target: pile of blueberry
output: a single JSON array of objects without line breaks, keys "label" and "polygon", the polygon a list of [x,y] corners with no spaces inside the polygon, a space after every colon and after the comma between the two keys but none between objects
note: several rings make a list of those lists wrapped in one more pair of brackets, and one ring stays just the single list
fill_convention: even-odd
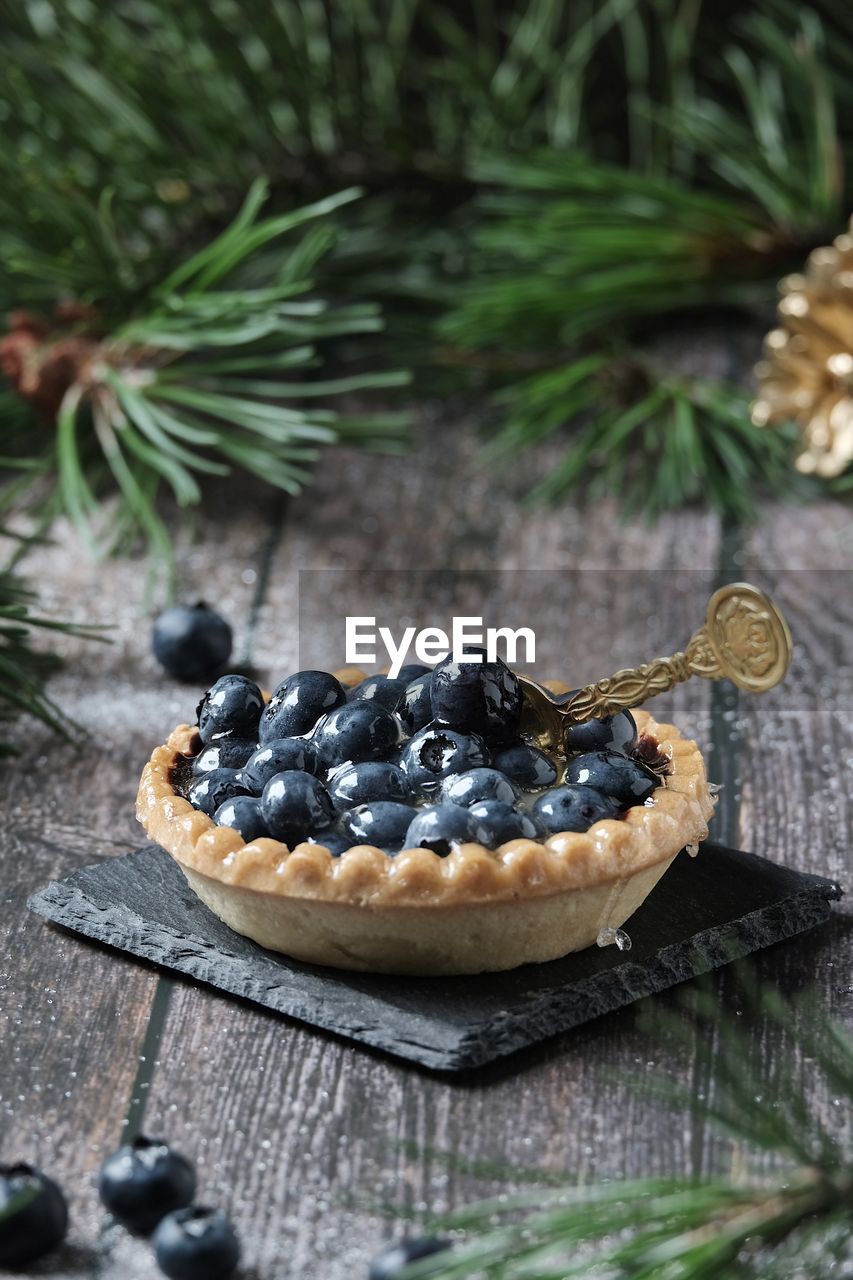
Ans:
[{"label": "pile of blueberry", "polygon": [[619,817],[629,806],[643,803],[660,783],[660,775],[639,759],[636,723],[628,711],[569,728],[563,756],[552,758],[521,738],[522,687],[516,675],[501,661],[488,662],[482,650],[471,650],[481,661],[446,660],[433,670],[420,666],[404,667],[397,678],[374,675],[348,691],[331,673],[299,671],[277,687],[266,707],[258,685],[243,675],[223,675],[204,696],[197,711],[201,746],[188,777],[175,781],[192,805],[249,841],[268,835],[291,846],[307,841],[326,846],[335,856],[355,844],[371,844],[391,853],[423,846],[444,857],[459,843],[473,841],[493,849],[515,838],[542,839],[558,831],[584,832],[599,819]]},{"label": "pile of blueberry", "polygon": [[[236,1270],[240,1256],[239,1242],[227,1217],[220,1211],[195,1205],[196,1174],[188,1160],[163,1142],[140,1137],[112,1154],[102,1166],[98,1187],[101,1199],[116,1221],[136,1236],[150,1236],[159,1269],[172,1280],[225,1280]],[[19,1270],[50,1254],[62,1244],[69,1226],[66,1199],[55,1181],[28,1164],[0,1165],[0,1269]],[[452,1242],[440,1237],[411,1237],[388,1245],[370,1262],[368,1280],[396,1280],[413,1262],[447,1250]]]},{"label": "pile of blueberry", "polygon": [[[240,1254],[239,1242],[227,1217],[221,1211],[194,1204],[196,1173],[189,1161],[162,1141],[139,1137],[110,1156],[102,1166],[98,1186],[100,1198],[115,1220],[136,1236],[150,1236],[157,1264],[170,1280],[224,1280],[236,1270]],[[0,1165],[0,1268],[24,1267],[57,1249],[64,1239],[69,1225],[66,1200],[58,1184],[30,1164]]]}]

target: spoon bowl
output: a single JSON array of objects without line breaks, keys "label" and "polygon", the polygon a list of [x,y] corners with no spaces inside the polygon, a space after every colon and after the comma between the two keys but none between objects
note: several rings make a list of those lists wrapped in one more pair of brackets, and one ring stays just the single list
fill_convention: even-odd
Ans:
[{"label": "spoon bowl", "polygon": [[667,657],[622,670],[567,695],[555,696],[529,676],[519,676],[523,688],[522,733],[543,750],[561,750],[566,727],[632,708],[694,676],[715,680],[726,678],[747,692],[760,693],[776,686],[789,671],[793,643],[788,625],[778,608],[762,590],[748,583],[733,583],[720,588],[709,598],[704,625],[693,634],[684,650]]}]

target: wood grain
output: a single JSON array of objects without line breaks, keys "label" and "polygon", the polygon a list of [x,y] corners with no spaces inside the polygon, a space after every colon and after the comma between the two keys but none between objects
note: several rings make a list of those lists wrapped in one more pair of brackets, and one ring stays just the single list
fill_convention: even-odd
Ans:
[{"label": "wood grain", "polygon": [[[165,979],[50,931],[22,911],[27,891],[85,858],[113,856],[138,839],[131,804],[141,760],[172,723],[187,716],[195,697],[156,674],[140,614],[144,586],[128,564],[91,573],[67,532],[63,545],[39,549],[30,565],[62,611],[117,623],[116,646],[105,653],[68,642],[71,666],[54,691],[97,735],[83,747],[70,747],[29,726],[21,736],[25,755],[3,775],[5,811],[11,818],[4,854],[2,1009],[8,1024],[0,1046],[4,1154],[37,1154],[75,1191],[78,1253],[65,1259],[58,1275],[140,1280],[153,1274],[147,1247],[113,1230],[97,1236],[98,1212],[88,1182],[103,1148],[118,1142],[124,1122],[166,1135],[197,1158],[204,1196],[230,1206],[244,1237],[250,1274],[269,1280],[363,1277],[370,1253],[401,1224],[387,1213],[417,1215],[518,1185],[536,1170],[569,1178],[705,1172],[731,1157],[731,1148],[689,1115],[662,1111],[641,1088],[652,1079],[713,1093],[715,1041],[674,1044],[653,1037],[631,1008],[462,1081],[420,1072],[184,983]],[[214,506],[179,555],[186,591],[206,595],[243,623],[238,649],[272,679],[309,660],[370,593],[395,621],[470,602],[474,613],[513,610],[537,621],[537,670],[586,678],[679,646],[700,619],[704,598],[720,577],[767,572],[790,610],[800,645],[794,682],[753,704],[694,681],[655,705],[708,746],[712,768],[735,762],[719,815],[752,848],[799,866],[848,878],[849,811],[841,764],[850,756],[850,625],[845,510],[834,503],[796,511],[768,506],[757,529],[740,537],[703,513],[678,513],[654,526],[620,524],[612,507],[529,512],[516,505],[532,464],[498,478],[482,469],[473,425],[462,420],[437,436],[438,419],[426,413],[416,451],[404,459],[331,454],[311,491],[290,506],[279,530],[273,505],[254,490],[229,497],[227,525]],[[835,926],[763,957],[760,970],[789,990],[812,978],[835,1010],[849,1016],[851,932],[841,916]],[[771,1063],[778,1044],[758,1019],[754,1053]],[[715,987],[730,1006],[740,999],[731,976],[720,976]],[[785,574],[789,568],[836,569],[836,577]],[[805,1088],[810,1088],[808,1063],[798,1063]]]},{"label": "wood grain", "polygon": [[[626,1085],[625,1077],[691,1069],[650,1047],[630,1010],[509,1064],[479,1073],[462,1084],[417,1072],[179,983],[175,987],[147,1105],[146,1124],[164,1127],[175,1105],[216,1192],[232,1204],[260,1275],[279,1278],[321,1274],[333,1280],[364,1273],[366,1259],[393,1227],[379,1211],[439,1210],[517,1183],[517,1168],[578,1176],[692,1169],[692,1145],[681,1116],[661,1118]],[[293,508],[274,562],[258,640],[258,659],[281,672],[281,645],[295,662],[297,568],[334,566],[334,572],[302,583],[302,600],[316,591],[319,604],[300,620],[302,661],[347,612],[362,612],[366,589],[385,591],[388,612],[426,618],[437,602],[472,613],[506,602],[535,623],[543,644],[536,667],[560,674],[568,663],[580,680],[600,673],[602,659],[619,665],[680,644],[702,617],[705,597],[716,576],[717,530],[713,521],[679,517],[650,536],[645,528],[629,531],[646,572],[599,573],[600,566],[634,561],[610,509],[581,520],[571,508],[525,514],[522,550],[508,492],[491,487],[487,503],[470,437],[461,432],[426,475],[428,443],[416,459],[346,460],[346,475],[325,467],[318,487]],[[670,696],[668,713],[700,731],[710,720],[710,689],[696,684]],[[436,519],[436,490],[447,495],[448,519]],[[674,578],[671,565],[695,565]],[[464,570],[448,582],[446,565]],[[553,530],[559,530],[560,555],[554,552]],[[353,534],[367,520],[369,537]],[[665,580],[667,608],[659,607]]]},{"label": "wood grain", "polygon": [[[94,569],[67,527],[60,525],[53,544],[33,550],[24,569],[42,588],[43,604],[53,615],[112,625],[109,646],[59,636],[54,643],[67,659],[66,669],[52,682],[51,693],[88,735],[65,742],[40,725],[24,720],[15,728],[20,755],[3,763],[0,790],[4,820],[0,935],[0,1159],[29,1158],[53,1172],[70,1195],[75,1253],[68,1254],[68,1266],[87,1269],[89,1246],[98,1239],[101,1214],[93,1192],[93,1177],[104,1155],[119,1143],[137,1079],[144,1073],[146,1041],[158,975],[46,926],[25,909],[26,897],[42,884],[87,862],[124,853],[140,841],[133,810],[138,774],[163,723],[182,717],[198,696],[163,677],[150,655],[150,619],[146,616],[144,571],[133,562],[111,562]],[[211,592],[233,618],[248,615],[259,551],[268,530],[269,498],[261,510],[248,508],[234,527],[230,560],[220,558],[213,519],[204,523],[178,547],[182,573]]]}]

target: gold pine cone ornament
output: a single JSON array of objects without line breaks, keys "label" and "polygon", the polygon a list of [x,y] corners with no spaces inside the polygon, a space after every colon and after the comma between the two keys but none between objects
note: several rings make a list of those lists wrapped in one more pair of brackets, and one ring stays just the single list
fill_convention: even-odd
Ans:
[{"label": "gold pine cone ornament", "polygon": [[754,423],[763,427],[795,422],[801,429],[804,446],[795,463],[801,472],[827,478],[839,476],[853,461],[853,218],[849,230],[835,239],[831,245],[814,250],[808,259],[804,273],[787,276],[780,284],[779,326],[765,336],[764,359],[755,367],[760,390],[751,410]]}]

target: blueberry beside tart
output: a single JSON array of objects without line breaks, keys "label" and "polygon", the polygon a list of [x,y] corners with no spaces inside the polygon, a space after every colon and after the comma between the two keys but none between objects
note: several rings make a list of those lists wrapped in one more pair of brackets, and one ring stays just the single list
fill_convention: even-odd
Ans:
[{"label": "blueberry beside tart", "polygon": [[602,931],[618,929],[631,916],[683,847],[704,839],[713,806],[698,746],[641,710],[578,726],[560,753],[546,754],[520,735],[520,681],[504,663],[447,663],[430,672],[413,669],[394,682],[350,668],[334,674],[309,670],[287,677],[269,699],[245,677],[225,676],[200,703],[198,726],[180,725],[152,755],[139,784],[138,815],[149,835],[175,858],[195,892],[229,926],[266,947],[312,962],[353,969],[418,974],[453,974],[495,971],[552,959],[593,944]]}]

